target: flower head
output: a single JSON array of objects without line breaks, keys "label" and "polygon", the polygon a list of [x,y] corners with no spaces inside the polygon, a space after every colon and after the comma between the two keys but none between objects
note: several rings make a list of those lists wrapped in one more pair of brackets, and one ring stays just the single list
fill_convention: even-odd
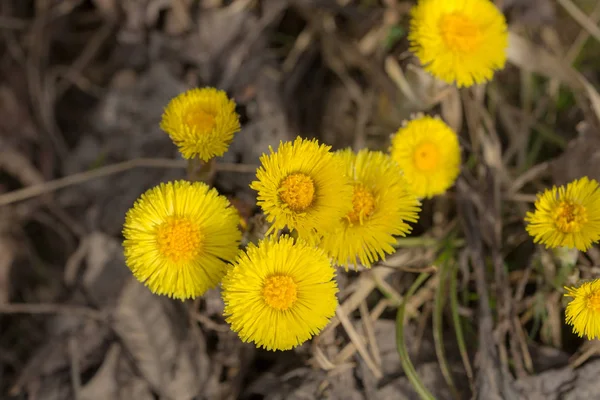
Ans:
[{"label": "flower head", "polygon": [[225,197],[219,195],[215,189],[210,189],[206,184],[197,182],[176,181],[160,185],[149,190],[141,196],[127,213],[123,231],[125,239],[123,243],[126,263],[138,280],[142,282],[154,293],[181,299],[192,298],[202,295],[207,290],[216,286],[226,272],[226,262],[232,260],[237,256],[241,233],[238,229],[239,215]]},{"label": "flower head", "polygon": [[412,191],[418,197],[430,198],[436,195],[442,194],[453,185],[460,171],[460,164],[461,160],[460,149],[456,133],[440,119],[424,116],[410,121],[397,131],[391,140],[391,156],[401,167]]},{"label": "flower head", "polygon": [[584,283],[578,287],[565,287],[567,292],[565,296],[573,298],[567,306],[565,311],[567,324],[572,325],[575,333],[580,337],[586,336],[590,339],[600,338],[600,278],[592,281]]},{"label": "flower head", "polygon": [[257,346],[270,350],[287,350],[301,344],[322,330],[334,314],[337,306],[335,272],[325,252],[300,240],[296,242],[287,235],[277,239],[271,235],[259,242],[258,246],[250,244],[247,249],[233,264],[222,283],[222,294],[225,305],[224,313],[227,321],[244,342],[254,342]]},{"label": "flower head", "polygon": [[336,156],[340,158],[353,182],[352,210],[341,219],[336,230],[322,238],[320,246],[328,252],[337,265],[345,266],[361,264],[368,267],[380,259],[385,258],[385,254],[392,254],[395,250],[393,246],[396,242],[394,235],[404,236],[412,229],[406,222],[417,222],[420,201],[411,193],[399,167],[389,156],[384,153],[365,149],[355,154],[349,150],[338,151]]},{"label": "flower head", "polygon": [[600,239],[600,192],[597,181],[585,177],[558,188],[554,187],[550,190],[545,190],[542,194],[538,194],[535,204],[535,211],[527,213],[525,220],[529,223],[526,228],[529,234],[534,237],[534,242],[544,244],[548,249],[562,246],[586,251],[592,244]]},{"label": "flower head", "polygon": [[258,191],[258,203],[262,208],[268,221],[273,224],[270,231],[284,228],[295,229],[301,238],[312,242],[321,235],[333,229],[341,218],[349,211],[352,197],[352,187],[342,164],[330,151],[330,146],[321,145],[315,140],[309,140],[298,137],[294,142],[281,143],[276,153],[271,147],[270,154],[262,154],[261,165],[257,171],[257,181],[252,182],[251,188]]},{"label": "flower head", "polygon": [[505,65],[508,40],[507,26],[504,16],[490,0],[420,0],[411,11],[410,31],[408,37],[413,51],[429,73],[448,83],[456,83],[458,87],[469,86],[491,80],[495,70],[502,69]]},{"label": "flower head", "polygon": [[182,154],[187,159],[198,157],[205,161],[215,156],[221,156],[226,152],[233,138],[234,133],[240,130],[239,118],[235,111],[235,102],[229,99],[224,91],[211,88],[195,88],[181,94],[171,100],[164,111],[160,125],[163,130],[167,132]]}]

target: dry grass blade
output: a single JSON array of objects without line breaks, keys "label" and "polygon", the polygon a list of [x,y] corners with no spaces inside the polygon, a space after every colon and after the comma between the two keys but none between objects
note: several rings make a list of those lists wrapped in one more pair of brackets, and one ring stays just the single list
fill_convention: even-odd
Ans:
[{"label": "dry grass blade", "polygon": [[365,345],[365,343],[353,326],[350,320],[344,310],[340,306],[336,311],[336,315],[338,319],[344,328],[350,339],[365,362],[370,371],[372,372],[376,379],[380,379],[384,376],[380,369],[375,363],[371,357]]},{"label": "dry grass blade", "polygon": [[[353,342],[350,342],[337,354],[334,360],[338,365],[343,363],[353,356],[356,351],[356,348]],[[386,308],[391,305],[388,300],[383,299],[375,306],[370,314],[370,318],[372,322],[375,322],[381,315]],[[380,365],[380,363],[377,364]]]},{"label": "dry grass blade", "polygon": [[[361,274],[357,283],[357,288],[352,295],[343,302],[340,306],[346,315],[357,309],[362,301],[375,289],[376,285],[375,280],[369,275],[373,274],[376,275],[378,279],[383,279],[395,271],[389,268],[375,267],[369,271]],[[340,323],[340,319],[334,317],[320,335],[325,335],[337,327]]]},{"label": "dry grass blade", "polygon": [[589,98],[596,116],[600,121],[600,95],[585,77],[564,62],[564,60],[558,58],[547,51],[535,45],[531,42],[513,32],[509,32],[509,45],[507,51],[507,56],[508,60],[522,69],[540,74],[549,78],[556,79],[565,84],[574,90],[583,90]]},{"label": "dry grass blade", "polygon": [[557,0],[558,2],[590,35],[600,42],[600,28],[582,11],[570,0]]}]

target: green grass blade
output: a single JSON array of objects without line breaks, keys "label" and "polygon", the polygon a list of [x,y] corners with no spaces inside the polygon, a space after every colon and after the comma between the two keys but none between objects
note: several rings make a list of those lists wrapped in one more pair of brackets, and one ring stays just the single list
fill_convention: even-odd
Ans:
[{"label": "green grass blade", "polygon": [[408,300],[429,276],[429,274],[421,273],[409,289],[406,294],[402,303],[398,309],[396,319],[396,339],[397,349],[403,369],[417,393],[422,400],[436,400],[424,385],[417,374],[415,369],[409,357],[404,337],[404,328],[403,324],[406,305]]},{"label": "green grass blade", "polygon": [[443,338],[442,315],[444,306],[445,290],[444,290],[448,275],[448,270],[450,267],[450,262],[445,262],[440,270],[440,278],[435,295],[434,311],[432,315],[433,331],[434,346],[442,374],[454,398],[459,399],[458,391],[454,382],[445,353]]},{"label": "green grass blade", "polygon": [[470,362],[466,346],[466,344],[458,310],[458,290],[457,286],[458,276],[458,266],[454,264],[452,267],[452,272],[450,278],[450,304],[452,317],[459,350],[469,382],[473,385],[473,371]]}]

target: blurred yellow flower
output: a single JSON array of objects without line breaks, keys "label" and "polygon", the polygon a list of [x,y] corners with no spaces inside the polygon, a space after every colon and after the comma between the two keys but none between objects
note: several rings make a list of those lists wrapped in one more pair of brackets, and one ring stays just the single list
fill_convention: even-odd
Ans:
[{"label": "blurred yellow flower", "polygon": [[529,234],[534,238],[534,243],[542,243],[548,248],[562,247],[576,248],[582,251],[589,249],[593,243],[600,239],[600,192],[597,181],[585,177],[558,188],[554,187],[550,190],[548,189],[538,195],[535,204],[535,211],[526,213],[525,221],[529,223],[526,228]]},{"label": "blurred yellow flower", "polygon": [[343,218],[339,222],[337,229],[324,236],[320,245],[333,259],[336,264],[346,267],[360,264],[369,267],[375,262],[394,252],[395,235],[405,236],[412,229],[406,222],[417,222],[420,201],[411,193],[399,167],[389,156],[381,152],[364,149],[355,154],[350,150],[338,151],[335,156],[342,160],[348,174],[353,181],[352,210]]},{"label": "blurred yellow flower", "polygon": [[231,207],[229,201],[215,190],[200,182],[175,181],[160,185],[149,190],[141,196],[127,213],[123,231],[125,239],[123,243],[126,263],[138,280],[143,283],[154,293],[180,299],[193,298],[201,295],[218,284],[226,272],[227,262],[232,260],[237,256],[241,233],[238,229],[239,216],[235,208]]},{"label": "blurred yellow flower", "polygon": [[573,298],[567,306],[565,312],[567,324],[572,325],[574,332],[580,337],[587,336],[589,340],[600,338],[600,278],[584,283],[578,287],[565,287],[567,292],[565,296]]},{"label": "blurred yellow flower", "polygon": [[160,125],[178,147],[182,155],[187,159],[198,157],[205,161],[217,156],[224,155],[233,139],[234,134],[240,130],[239,118],[235,111],[235,102],[229,99],[224,91],[213,88],[195,88],[181,94],[171,100],[164,111]]},{"label": "blurred yellow flower", "polygon": [[335,271],[324,251],[299,240],[295,243],[291,237],[285,235],[278,239],[271,235],[259,242],[258,247],[251,243],[247,249],[234,263],[223,280],[222,287],[222,294],[225,305],[224,315],[227,321],[244,342],[254,342],[257,347],[262,347],[268,350],[288,350],[301,344],[322,330],[334,314],[338,303],[336,296],[338,290],[335,280]]},{"label": "blurred yellow flower", "polygon": [[301,238],[313,242],[323,234],[335,228],[338,222],[351,208],[352,187],[340,160],[334,158],[329,146],[321,145],[315,140],[303,139],[299,137],[293,142],[281,143],[276,153],[270,147],[270,154],[263,154],[260,160],[262,165],[257,169],[257,181],[252,182],[250,187],[258,192],[258,203],[264,211],[267,221],[273,224],[269,232],[287,227],[296,230]]},{"label": "blurred yellow flower", "polygon": [[440,119],[424,116],[407,122],[391,139],[391,156],[399,165],[414,194],[420,198],[428,198],[445,193],[447,189],[453,185],[460,171],[461,156],[458,138],[455,132]]},{"label": "blurred yellow flower", "polygon": [[507,24],[504,16],[490,0],[419,0],[418,4],[412,8],[409,35],[410,47],[429,73],[450,84],[455,83],[458,87],[469,86],[487,81],[493,77],[494,71],[502,69],[505,65],[508,42]]}]

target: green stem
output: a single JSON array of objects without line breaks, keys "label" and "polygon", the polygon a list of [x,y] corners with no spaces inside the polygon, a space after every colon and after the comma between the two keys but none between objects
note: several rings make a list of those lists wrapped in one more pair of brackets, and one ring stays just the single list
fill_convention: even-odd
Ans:
[{"label": "green stem", "polygon": [[208,161],[204,162],[198,158],[190,158],[188,162],[187,170],[188,180],[194,182],[194,181],[203,182],[207,184],[212,186],[212,181],[214,176],[215,170],[215,159],[213,158]]}]

